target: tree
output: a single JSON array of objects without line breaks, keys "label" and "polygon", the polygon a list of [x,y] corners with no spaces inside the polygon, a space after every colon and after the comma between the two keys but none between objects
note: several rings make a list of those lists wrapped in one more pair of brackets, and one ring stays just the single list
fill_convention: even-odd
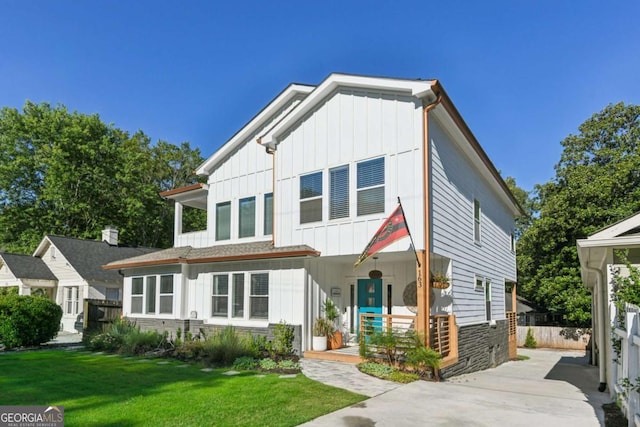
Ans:
[{"label": "tree", "polygon": [[519,284],[524,296],[554,312],[561,313],[569,324],[586,325],[590,322],[590,297],[581,281],[576,245],[576,239],[583,238],[608,225],[629,216],[640,209],[640,106],[620,104],[608,106],[579,126],[577,135],[570,135],[562,141],[563,151],[559,163],[555,166],[556,176],[549,182],[535,187],[535,203],[539,210],[538,216],[520,238],[518,245]]},{"label": "tree", "polygon": [[515,230],[514,235],[517,240],[532,223],[536,209],[535,202],[530,193],[518,186],[514,177],[506,177],[505,182],[523,211],[522,215],[516,218]]},{"label": "tree", "polygon": [[46,233],[73,237],[94,239],[100,236],[100,230],[107,225],[114,225],[119,229],[121,242],[133,245],[164,247],[171,246],[173,232],[171,206],[157,195],[169,185],[185,185],[196,182],[197,178],[191,173],[202,160],[198,149],[192,150],[187,142],[178,147],[162,141],[153,147],[149,138],[140,131],[132,135],[113,126],[103,123],[97,114],[87,115],[68,111],[66,107],[32,103],[27,101],[22,110],[7,108],[0,109],[0,250],[30,253]]}]

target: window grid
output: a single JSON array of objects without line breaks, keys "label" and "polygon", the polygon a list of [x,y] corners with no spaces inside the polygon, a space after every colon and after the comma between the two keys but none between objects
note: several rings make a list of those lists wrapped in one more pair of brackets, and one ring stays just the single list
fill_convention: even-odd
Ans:
[{"label": "window grid", "polygon": [[164,275],[160,277],[160,282],[159,305],[159,313],[166,314],[171,314],[173,311],[173,275]]},{"label": "window grid", "polygon": [[213,317],[222,317],[226,318],[228,316],[229,286],[229,279],[228,275],[214,275],[213,280],[212,302],[211,315]]},{"label": "window grid", "polygon": [[385,211],[384,206],[385,193],[384,188],[385,178],[385,170],[384,157],[365,161],[357,163],[357,215],[360,216],[378,213],[382,213]]},{"label": "window grid", "polygon": [[300,224],[322,221],[322,197],[323,191],[322,176],[322,172],[311,173],[300,177]]},{"label": "window grid", "polygon": [[79,287],[75,286],[70,287],[65,287],[65,314],[74,315],[78,314],[79,303],[78,299]]},{"label": "window grid", "polygon": [[250,303],[250,318],[263,319],[268,319],[268,306],[269,284],[269,278],[268,273],[259,273],[257,274],[251,274]]}]

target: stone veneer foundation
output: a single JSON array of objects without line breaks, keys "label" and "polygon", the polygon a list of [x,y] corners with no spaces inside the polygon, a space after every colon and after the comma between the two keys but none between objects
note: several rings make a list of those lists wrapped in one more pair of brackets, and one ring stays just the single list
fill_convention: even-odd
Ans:
[{"label": "stone veneer foundation", "polygon": [[458,333],[458,348],[459,352],[458,363],[442,369],[441,374],[441,378],[448,378],[466,373],[473,372],[495,367],[509,360],[508,331],[508,324],[506,320],[498,320],[494,326],[488,323],[460,326]]}]

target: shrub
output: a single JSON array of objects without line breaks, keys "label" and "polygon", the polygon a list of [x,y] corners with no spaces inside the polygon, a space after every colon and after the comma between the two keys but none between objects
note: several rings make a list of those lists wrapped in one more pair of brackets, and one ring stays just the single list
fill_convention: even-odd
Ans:
[{"label": "shrub", "polygon": [[363,337],[360,350],[364,354],[360,354],[369,359],[373,358],[375,354],[381,354],[389,365],[394,365],[398,362],[400,354],[400,344],[404,344],[403,337],[400,336],[392,330],[389,329],[385,331],[374,330],[369,336]]},{"label": "shrub", "polygon": [[9,295],[0,296],[0,342],[8,348],[28,346],[35,346],[53,339],[57,335],[63,310],[55,302],[43,297]]},{"label": "shrub", "polygon": [[420,377],[417,373],[413,373],[401,371],[394,370],[388,377],[388,379],[395,382],[404,384],[408,383],[413,382],[420,379]]},{"label": "shrub", "polygon": [[254,336],[249,334],[246,339],[247,339],[247,345],[249,353],[252,357],[256,358],[260,358],[264,357],[268,355],[270,350],[270,344],[265,336],[260,335]]},{"label": "shrub", "polygon": [[317,318],[314,323],[312,328],[312,332],[313,336],[318,336],[316,337],[325,336],[329,337],[334,331],[334,326],[330,321],[325,318]]},{"label": "shrub", "polygon": [[275,359],[278,359],[291,356],[293,353],[294,327],[282,321],[276,325],[274,332],[274,337],[271,348],[270,356]]},{"label": "shrub", "polygon": [[298,370],[302,369],[299,363],[292,360],[284,359],[285,360],[280,360],[278,363],[278,368],[282,369],[291,370]]},{"label": "shrub", "polygon": [[270,358],[264,358],[259,361],[260,368],[264,370],[271,370],[275,369],[279,366],[278,365],[275,361]]},{"label": "shrub", "polygon": [[251,357],[247,356],[242,356],[244,357],[237,358],[233,363],[233,368],[237,370],[251,370],[255,369],[258,365],[258,361],[255,359]]},{"label": "shrub", "polygon": [[528,328],[527,333],[525,340],[524,346],[527,348],[535,348],[537,347],[537,343],[534,337],[533,329],[532,328]]},{"label": "shrub", "polygon": [[411,345],[407,349],[405,355],[404,363],[408,366],[414,369],[417,374],[423,376],[427,374],[432,375],[435,380],[439,380],[439,376],[438,372],[442,355],[434,350],[425,346],[424,341],[421,335],[417,333],[411,334]]},{"label": "shrub", "polygon": [[357,365],[358,369],[362,372],[372,376],[385,379],[389,377],[394,370],[392,367],[378,363],[372,362],[365,362]]},{"label": "shrub", "polygon": [[120,354],[131,355],[137,355],[146,353],[150,351],[162,348],[164,343],[166,343],[163,335],[155,331],[141,331],[136,328],[125,336],[122,344],[119,350]]}]

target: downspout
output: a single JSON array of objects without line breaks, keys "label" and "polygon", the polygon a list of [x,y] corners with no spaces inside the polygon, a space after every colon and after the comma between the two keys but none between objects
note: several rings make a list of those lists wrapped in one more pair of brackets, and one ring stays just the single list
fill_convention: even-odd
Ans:
[{"label": "downspout", "polygon": [[423,301],[424,308],[423,321],[422,327],[424,328],[425,338],[425,344],[429,347],[431,342],[430,319],[430,289],[431,285],[430,280],[430,254],[431,250],[430,239],[430,215],[431,211],[430,206],[430,189],[431,185],[430,180],[430,162],[429,119],[429,111],[436,107],[442,100],[442,95],[438,95],[437,99],[432,103],[423,106],[423,201],[423,212],[424,216],[423,233],[424,254],[421,258],[422,262],[418,268],[419,270],[418,279],[422,278],[422,288],[417,291],[423,295],[418,299]]},{"label": "downspout", "polygon": [[598,353],[599,379],[600,383],[598,389],[600,392],[604,392],[607,386],[607,376],[606,355],[607,349],[605,332],[608,329],[605,323],[606,316],[603,292],[603,278],[601,270],[591,267],[585,266],[585,270],[596,274],[596,284],[593,291],[596,293],[596,320],[598,340]]}]

